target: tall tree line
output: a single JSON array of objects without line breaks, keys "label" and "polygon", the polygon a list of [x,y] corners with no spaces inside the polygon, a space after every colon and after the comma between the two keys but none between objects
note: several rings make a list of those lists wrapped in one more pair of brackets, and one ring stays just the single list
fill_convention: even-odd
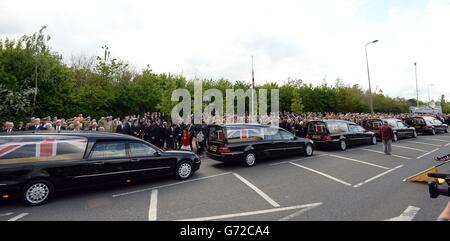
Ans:
[{"label": "tall tree line", "polygon": [[[160,111],[168,115],[175,104],[170,100],[172,91],[178,88],[187,88],[193,97],[194,87],[194,80],[188,80],[184,76],[167,73],[156,73],[149,67],[138,71],[120,59],[113,59],[107,46],[102,46],[104,54],[95,58],[73,58],[72,63],[65,64],[61,55],[51,50],[49,46],[50,36],[44,34],[45,26],[32,35],[13,40],[9,39],[0,39],[0,121],[11,120],[15,121],[28,119],[33,116],[55,116],[67,118],[81,113],[87,116],[97,117],[110,115],[115,116],[123,116],[150,111]],[[299,79],[293,79],[281,84],[275,81],[260,85],[255,88],[274,89],[280,89],[280,107],[281,111],[306,112],[369,112],[367,93],[358,85],[348,86],[338,79],[333,85],[324,84],[316,86],[306,83]],[[374,109],[378,112],[407,112],[410,105],[407,100],[400,98],[390,98],[379,92],[374,94]],[[249,89],[251,84],[244,81],[231,81],[224,79],[214,80],[208,79],[203,81],[203,90],[214,88],[222,90],[224,94],[226,89],[240,88]]]}]

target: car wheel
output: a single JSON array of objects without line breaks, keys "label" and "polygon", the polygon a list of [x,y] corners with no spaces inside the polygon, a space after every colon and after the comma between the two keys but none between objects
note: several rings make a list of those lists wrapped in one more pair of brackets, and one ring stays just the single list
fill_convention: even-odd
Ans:
[{"label": "car wheel", "polygon": [[177,165],[175,172],[175,177],[180,180],[188,179],[193,173],[193,166],[191,162],[186,160],[181,162]]},{"label": "car wheel", "polygon": [[398,137],[397,134],[394,134],[393,138],[393,142],[397,142],[398,141]]},{"label": "car wheel", "polygon": [[433,128],[431,134],[434,135],[436,134],[435,128],[434,130]]},{"label": "car wheel", "polygon": [[255,165],[256,161],[256,157],[254,153],[252,152],[247,152],[245,155],[245,160],[244,158],[243,165],[246,167],[251,167]]},{"label": "car wheel", "polygon": [[377,140],[376,136],[372,136],[371,143],[372,145],[376,145],[377,144]]},{"label": "car wheel", "polygon": [[20,196],[22,203],[26,205],[27,206],[36,206],[44,204],[49,201],[52,197],[54,193],[54,188],[51,182],[48,181],[44,179],[38,179],[29,182],[22,188]]},{"label": "car wheel", "polygon": [[345,151],[347,149],[347,145],[345,140],[341,140],[340,142],[339,149],[343,151]]},{"label": "car wheel", "polygon": [[412,136],[413,138],[417,138],[417,136],[418,136],[416,131],[414,131]]},{"label": "car wheel", "polygon": [[446,133],[449,133],[449,127],[448,127],[444,129],[445,134]]},{"label": "car wheel", "polygon": [[305,148],[305,152],[304,155],[307,156],[312,156],[314,151],[314,149],[312,145],[313,144],[307,144]]}]

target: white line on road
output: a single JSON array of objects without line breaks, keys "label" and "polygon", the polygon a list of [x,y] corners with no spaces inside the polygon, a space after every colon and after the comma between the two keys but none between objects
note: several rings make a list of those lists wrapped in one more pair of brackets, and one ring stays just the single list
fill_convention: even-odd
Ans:
[{"label": "white line on road", "polygon": [[300,210],[293,213],[278,220],[279,221],[288,221],[308,211],[318,206],[317,204],[317,206],[313,206],[306,208]]},{"label": "white line on road", "polygon": [[16,221],[28,215],[30,213],[22,213],[8,220],[9,221]]},{"label": "white line on road", "polygon": [[385,220],[386,221],[412,221],[417,214],[420,209],[420,208],[412,206],[409,206],[400,216]]},{"label": "white line on road", "polygon": [[330,156],[338,158],[347,160],[359,163],[365,164],[367,165],[376,167],[387,170],[390,169],[390,168],[382,166],[367,162],[354,159],[341,156],[336,155],[332,155],[332,153]]},{"label": "white line on road", "polygon": [[437,141],[444,142],[448,142],[449,140],[438,139],[434,138],[424,138],[424,139]]},{"label": "white line on road", "polygon": [[275,163],[269,165],[272,166],[283,164],[286,164],[290,162],[293,162],[306,160],[310,159],[317,158],[325,156],[329,156],[329,154],[323,154],[316,156],[306,157],[301,159],[289,161],[288,161],[279,162]]},{"label": "white line on road", "polygon": [[150,191],[154,189],[160,189],[166,187],[173,186],[186,183],[202,180],[216,177],[224,175],[231,174],[231,172],[224,172],[226,173],[222,173],[214,175],[202,177],[174,183],[164,185],[153,187],[142,189],[137,190],[129,192],[118,194],[116,194],[112,195],[113,198],[128,195],[142,192],[149,191]]},{"label": "white line on road", "polygon": [[[367,151],[381,154],[385,155],[384,152],[374,150],[362,148],[359,149]],[[392,154],[391,154],[392,156],[400,158],[409,160],[413,158],[398,155]]]},{"label": "white line on road", "polygon": [[13,214],[13,212],[8,212],[10,213],[6,213],[0,214],[0,217],[8,216]]},{"label": "white line on road", "polygon": [[438,148],[436,149],[435,149],[420,156],[415,159],[419,159],[428,155],[440,149]]},{"label": "white line on road", "polygon": [[391,145],[394,147],[396,147],[406,149],[413,150],[421,152],[425,152],[425,153],[429,151],[421,149],[415,148],[413,148],[405,146],[395,145]]},{"label": "white line on road", "polygon": [[450,143],[447,143],[445,146],[445,147],[450,146]]},{"label": "white line on road", "polygon": [[307,170],[318,174],[328,178],[335,181],[343,184],[347,186],[351,186],[353,185],[337,178],[331,176],[327,174],[321,172],[304,166],[291,162],[289,163],[296,166]]},{"label": "white line on road", "polygon": [[402,167],[403,167],[403,165],[399,165],[401,166],[398,166],[380,174],[366,180],[358,184],[353,186],[353,187],[357,188],[362,186],[363,185],[368,183],[385,175]]},{"label": "white line on road", "polygon": [[148,214],[148,221],[156,221],[157,219],[157,209],[158,193],[158,189],[153,189],[151,193],[149,209]]},{"label": "white line on road", "polygon": [[264,214],[268,213],[285,211],[298,209],[305,208],[316,207],[322,205],[322,203],[314,203],[310,204],[294,206],[280,208],[276,208],[263,210],[247,212],[231,214],[222,215],[206,217],[190,219],[178,220],[179,221],[205,221],[221,219],[233,218],[238,217],[255,215]]},{"label": "white line on road", "polygon": [[233,173],[233,175],[239,179],[241,181],[252,189],[273,206],[276,207],[280,207],[280,205],[271,198],[265,193],[247,180],[238,174],[237,173]]},{"label": "white line on road", "polygon": [[428,143],[424,142],[409,141],[403,141],[406,142],[417,144],[428,145],[430,146],[441,147],[441,145]]}]

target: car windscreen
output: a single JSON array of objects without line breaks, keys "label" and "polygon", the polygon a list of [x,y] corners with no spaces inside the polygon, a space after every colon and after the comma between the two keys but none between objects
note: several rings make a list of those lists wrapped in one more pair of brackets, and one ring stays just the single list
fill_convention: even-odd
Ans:
[{"label": "car windscreen", "polygon": [[74,160],[83,158],[87,144],[87,139],[83,137],[77,136],[51,135],[13,135],[9,136],[0,136],[0,164],[27,163],[61,160]]},{"label": "car windscreen", "polygon": [[328,130],[330,134],[333,134],[347,132],[349,131],[348,126],[345,122],[327,122],[326,125]]}]

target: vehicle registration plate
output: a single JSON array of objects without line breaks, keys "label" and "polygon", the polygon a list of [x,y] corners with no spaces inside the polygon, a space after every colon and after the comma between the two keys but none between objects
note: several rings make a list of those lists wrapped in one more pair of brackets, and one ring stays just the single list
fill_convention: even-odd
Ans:
[{"label": "vehicle registration plate", "polygon": [[319,135],[314,135],[313,134],[312,139],[321,139],[321,136]]},{"label": "vehicle registration plate", "polygon": [[210,150],[214,152],[218,151],[217,150],[217,146],[213,145],[211,147],[210,145]]}]

